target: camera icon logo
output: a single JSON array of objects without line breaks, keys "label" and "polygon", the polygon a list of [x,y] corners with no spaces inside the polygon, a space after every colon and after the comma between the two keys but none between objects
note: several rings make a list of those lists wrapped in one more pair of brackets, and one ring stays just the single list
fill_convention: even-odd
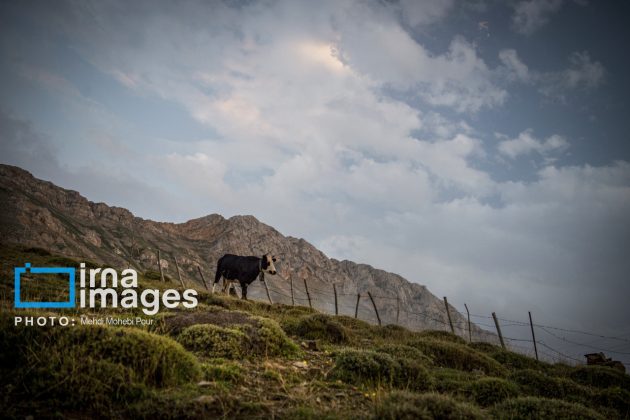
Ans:
[{"label": "camera icon logo", "polygon": [[[31,267],[31,263],[26,263],[24,267],[15,267],[14,271],[15,303],[15,308],[72,308],[76,306],[75,297],[75,268],[69,267]],[[21,275],[29,272],[33,274],[67,274],[69,277],[69,296],[68,301],[46,302],[36,302],[22,301],[21,296]]]}]

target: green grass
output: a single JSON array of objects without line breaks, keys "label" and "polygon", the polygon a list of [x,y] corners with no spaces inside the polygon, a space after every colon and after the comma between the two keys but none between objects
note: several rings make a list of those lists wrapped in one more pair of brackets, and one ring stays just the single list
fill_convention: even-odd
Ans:
[{"label": "green grass", "polygon": [[[409,419],[453,418],[458,419],[611,418],[630,419],[630,377],[612,368],[544,363],[487,343],[466,343],[463,339],[444,331],[413,332],[394,324],[379,327],[351,317],[323,315],[309,308],[242,300],[197,289],[200,305],[194,309],[175,308],[148,318],[140,311],[109,308],[92,310],[18,311],[12,308],[13,268],[30,261],[34,266],[77,265],[79,260],[38,248],[3,247],[0,252],[3,264],[0,273],[0,296],[4,296],[0,321],[0,408],[5,418],[39,417],[180,418],[287,418],[320,419],[351,418]],[[43,316],[142,316],[156,321],[149,327],[14,327],[13,315]],[[162,283],[156,271],[139,274],[140,288],[162,289],[177,287],[176,283]],[[46,282],[34,285],[33,294],[43,294]],[[318,346],[299,348],[300,342],[314,339]]]}]

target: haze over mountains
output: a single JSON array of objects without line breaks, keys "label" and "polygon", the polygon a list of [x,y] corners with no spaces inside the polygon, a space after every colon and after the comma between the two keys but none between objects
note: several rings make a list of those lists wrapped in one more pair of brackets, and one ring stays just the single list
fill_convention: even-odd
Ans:
[{"label": "haze over mountains", "polygon": [[[197,266],[201,268],[208,283],[213,282],[217,259],[224,254],[257,255],[272,253],[280,258],[277,268],[281,276],[266,276],[274,302],[291,303],[289,279],[293,279],[296,304],[307,305],[304,280],[308,283],[314,307],[329,313],[334,312],[333,283],[337,287],[340,313],[353,316],[358,293],[362,294],[358,317],[376,323],[374,311],[366,293],[371,292],[375,299],[383,323],[395,323],[398,311],[399,324],[412,329],[446,329],[448,321],[443,302],[421,285],[410,282],[398,275],[380,270],[369,265],[331,259],[305,240],[283,235],[272,227],[260,222],[254,216],[236,216],[226,219],[217,213],[178,224],[157,222],[136,217],[128,210],[89,201],[76,191],[67,190],[32,176],[29,172],[14,166],[0,165],[0,233],[2,243],[41,247],[78,260],[88,260],[118,268],[130,266],[141,271],[157,271],[157,249],[161,252],[163,270],[167,276],[176,281],[175,257],[186,284],[202,285]],[[451,308],[451,314],[458,334],[468,336],[467,325],[464,317]],[[249,295],[254,299],[267,299],[261,283],[255,280]],[[473,339],[495,341],[495,336],[473,325]],[[401,301],[397,308],[397,295]]]}]

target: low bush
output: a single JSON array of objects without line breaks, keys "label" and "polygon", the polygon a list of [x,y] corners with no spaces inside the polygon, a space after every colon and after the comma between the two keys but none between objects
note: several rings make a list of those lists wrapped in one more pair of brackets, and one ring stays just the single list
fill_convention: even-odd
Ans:
[{"label": "low bush", "polygon": [[488,377],[486,378],[481,378],[471,383],[469,388],[472,399],[479,405],[485,407],[493,405],[506,399],[513,398],[518,396],[518,386],[513,383],[501,378]]},{"label": "low bush", "polygon": [[470,371],[476,370],[480,370],[489,375],[498,376],[506,376],[507,370],[499,363],[485,354],[476,351],[464,344],[458,344],[453,342],[431,339],[413,341],[413,346],[419,349],[426,355],[432,358],[433,362],[438,366]]},{"label": "low bush", "polygon": [[618,370],[609,367],[601,366],[580,366],[573,369],[568,376],[576,382],[586,385],[601,388],[618,387],[630,391],[630,376]]},{"label": "low bush", "polygon": [[276,321],[268,318],[258,317],[252,317],[253,324],[245,324],[237,327],[247,335],[249,347],[248,348],[249,353],[253,355],[276,356],[283,356],[288,357],[293,356],[299,353],[299,347],[289,338]]},{"label": "low bush", "polygon": [[[117,328],[93,326],[77,326],[65,328],[32,328],[14,335],[10,343],[15,360],[3,368],[2,375],[10,377],[15,387],[2,389],[11,393],[12,399],[19,400],[35,394],[39,398],[33,403],[65,408],[79,408],[88,412],[97,412],[101,415],[111,416],[120,404],[134,401],[146,394],[150,387],[164,388],[181,385],[198,379],[201,373],[197,360],[173,340],[133,328]],[[0,343],[14,332],[4,326],[0,331]],[[28,366],[28,370],[22,368]]]},{"label": "low bush", "polygon": [[390,394],[376,409],[375,419],[418,419],[422,420],[439,419],[480,419],[484,418],[482,412],[477,408],[469,404],[456,401],[451,397],[445,395],[435,394],[416,394],[397,391]]},{"label": "low bush", "polygon": [[216,360],[202,364],[201,367],[204,379],[210,381],[222,381],[234,383],[239,383],[243,378],[242,369],[239,364],[232,362],[228,362],[217,360]]},{"label": "low bush", "polygon": [[605,417],[601,416],[595,411],[580,404],[563,401],[559,400],[534,397],[521,397],[519,398],[506,400],[494,406],[491,410],[491,414],[498,419],[543,419],[566,420],[604,420]]},{"label": "low bush", "polygon": [[459,344],[466,344],[466,341],[462,338],[456,335],[446,331],[434,330],[427,330],[419,332],[418,335],[419,337],[433,339],[451,342]]},{"label": "low bush", "polygon": [[433,380],[425,367],[418,361],[402,357],[393,357],[385,353],[363,350],[344,350],[337,354],[334,367],[331,373],[332,379],[339,379],[345,382],[357,385],[380,386],[380,385],[401,388],[419,390],[427,390],[431,387]]},{"label": "low bush", "polygon": [[374,349],[379,352],[386,353],[394,357],[400,357],[415,360],[424,364],[428,365],[432,365],[432,360],[421,352],[417,348],[406,345],[400,344],[382,344]]},{"label": "low bush", "polygon": [[348,343],[350,336],[349,331],[331,317],[323,314],[315,314],[300,318],[295,322],[288,322],[284,324],[285,330],[290,334],[296,335],[305,339],[320,340],[336,344],[343,344]]},{"label": "low bush", "polygon": [[564,394],[563,388],[559,383],[555,377],[548,376],[547,374],[531,369],[523,369],[510,374],[509,379],[516,383],[525,395],[552,398],[563,398]]},{"label": "low bush", "polygon": [[629,391],[616,387],[599,390],[599,391],[595,393],[594,400],[598,405],[616,410],[619,418],[630,418],[630,391]]},{"label": "low bush", "polygon": [[237,359],[243,357],[246,347],[247,338],[245,333],[236,329],[226,328],[211,324],[199,324],[185,328],[176,339],[186,348],[201,354],[207,357],[222,357],[232,359]]}]

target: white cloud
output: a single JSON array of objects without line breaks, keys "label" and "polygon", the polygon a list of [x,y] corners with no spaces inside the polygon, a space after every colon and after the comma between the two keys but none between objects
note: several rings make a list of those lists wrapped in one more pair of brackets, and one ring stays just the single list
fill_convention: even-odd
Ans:
[{"label": "white cloud", "polygon": [[539,92],[544,96],[566,102],[568,94],[580,90],[584,91],[597,88],[604,82],[606,72],[604,67],[599,61],[593,61],[587,51],[572,53],[568,58],[569,66],[561,70],[542,72],[530,69],[520,58],[514,49],[506,49],[499,52],[499,58],[503,65],[496,68],[497,75],[510,82],[520,82],[536,86]]},{"label": "white cloud", "polygon": [[588,52],[574,52],[569,58],[569,67],[561,71],[545,73],[539,75],[539,90],[543,95],[565,101],[567,92],[580,89],[585,90],[596,88],[602,84],[605,78],[605,70],[603,65],[597,61],[592,61]]},{"label": "white cloud", "polygon": [[554,152],[561,152],[565,150],[569,147],[569,142],[562,136],[555,134],[544,140],[538,139],[534,137],[532,129],[527,129],[519,134],[517,138],[503,140],[499,142],[498,149],[500,153],[512,159],[514,159],[522,155],[527,155],[535,152],[543,156],[547,155]]},{"label": "white cloud", "polygon": [[410,0],[401,0],[399,5],[403,18],[409,25],[416,26],[434,23],[442,19],[452,8],[455,2],[454,0],[426,0],[422,1]]},{"label": "white cloud", "polygon": [[504,72],[506,78],[511,81],[515,81],[526,82],[530,81],[530,75],[528,66],[521,61],[515,49],[506,49],[500,51],[499,56],[500,61],[504,64],[504,68],[498,69]]},{"label": "white cloud", "polygon": [[563,3],[563,0],[528,0],[519,2],[514,5],[514,13],[512,17],[513,27],[515,31],[524,35],[530,35],[548,23],[551,15],[559,11]]}]

